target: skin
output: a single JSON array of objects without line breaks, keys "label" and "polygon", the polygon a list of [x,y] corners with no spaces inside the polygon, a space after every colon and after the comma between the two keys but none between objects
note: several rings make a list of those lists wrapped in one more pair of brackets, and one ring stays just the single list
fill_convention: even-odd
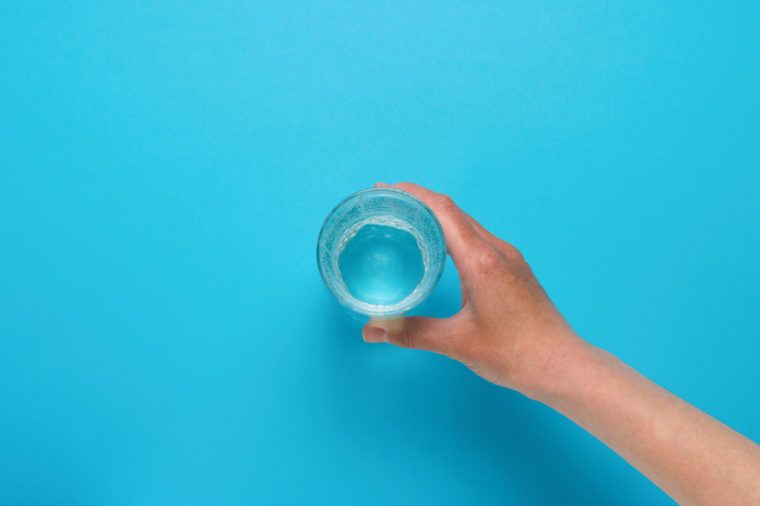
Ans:
[{"label": "skin", "polygon": [[760,446],[647,379],[610,354],[585,341],[575,333],[555,307],[533,274],[529,266],[514,246],[494,236],[459,208],[449,197],[411,183],[379,184],[409,192],[425,202],[437,216],[443,228],[449,251],[460,276],[462,288],[462,309],[454,316],[443,319],[420,317],[370,321],[363,329],[364,341],[371,343],[391,343],[401,347],[422,349],[446,355],[461,362],[488,381],[520,392],[559,411],[596,436],[654,482],[677,502],[692,505],[760,505]]}]

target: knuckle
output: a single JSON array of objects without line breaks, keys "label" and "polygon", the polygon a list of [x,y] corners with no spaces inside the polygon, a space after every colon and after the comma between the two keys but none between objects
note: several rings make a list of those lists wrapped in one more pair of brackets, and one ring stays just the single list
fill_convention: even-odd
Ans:
[{"label": "knuckle", "polygon": [[416,346],[414,338],[412,334],[407,327],[405,327],[390,335],[390,341],[398,346],[405,348],[415,348]]},{"label": "knuckle", "polygon": [[476,259],[476,263],[480,271],[487,274],[491,273],[499,268],[503,262],[503,258],[495,249],[488,247],[479,252]]},{"label": "knuckle", "polygon": [[438,194],[436,198],[436,204],[439,209],[446,212],[456,209],[456,204],[450,196],[443,194]]},{"label": "knuckle", "polygon": [[416,347],[414,338],[406,329],[399,334],[398,338],[398,342],[399,346],[406,348],[414,348]]},{"label": "knuckle", "polygon": [[504,241],[502,241],[501,248],[507,258],[511,260],[516,261],[522,262],[524,260],[521,252],[515,247],[511,244]]}]

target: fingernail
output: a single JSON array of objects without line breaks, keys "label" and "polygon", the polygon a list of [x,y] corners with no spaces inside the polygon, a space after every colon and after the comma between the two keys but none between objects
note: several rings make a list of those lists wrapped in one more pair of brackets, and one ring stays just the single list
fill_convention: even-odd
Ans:
[{"label": "fingernail", "polygon": [[377,187],[388,187],[392,185],[382,182],[376,182],[374,186]]},{"label": "fingernail", "polygon": [[382,342],[386,341],[387,336],[385,330],[381,328],[377,327],[366,327],[363,331],[363,338],[365,342],[372,343]]}]

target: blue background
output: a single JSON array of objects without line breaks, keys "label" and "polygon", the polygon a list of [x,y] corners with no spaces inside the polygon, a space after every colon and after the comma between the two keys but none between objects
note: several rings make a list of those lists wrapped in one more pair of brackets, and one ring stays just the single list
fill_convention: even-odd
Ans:
[{"label": "blue background", "polygon": [[[760,439],[758,268],[760,229],[760,5],[756,2],[196,2],[45,2],[5,0],[0,12],[0,504],[301,504],[669,504],[669,499],[602,444],[546,407],[482,381],[456,362],[430,354],[363,344],[358,325],[339,310],[320,282],[314,247],[319,226],[331,207],[347,194],[378,181],[412,180],[450,194],[477,219],[521,248],[561,310],[582,335],[755,440]],[[452,314],[459,304],[456,272],[450,264],[424,314]]]}]

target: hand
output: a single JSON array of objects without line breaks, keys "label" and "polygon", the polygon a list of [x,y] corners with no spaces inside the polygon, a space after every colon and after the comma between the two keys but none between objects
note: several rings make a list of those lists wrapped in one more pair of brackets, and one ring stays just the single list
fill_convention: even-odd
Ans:
[{"label": "hand", "polygon": [[462,288],[462,308],[455,316],[443,319],[420,317],[370,321],[362,331],[366,342],[388,342],[404,347],[425,349],[447,355],[464,363],[479,375],[497,384],[515,389],[558,410],[597,436],[682,504],[760,504],[760,447],[744,437],[643,377],[608,353],[585,342],[576,335],[553,305],[518,251],[510,244],[494,236],[461,210],[447,197],[410,183],[391,186],[414,194],[432,209],[443,227],[449,251],[459,272]]},{"label": "hand", "polygon": [[387,186],[409,192],[427,204],[433,211],[443,227],[448,249],[460,276],[462,288],[462,309],[450,318],[407,317],[402,319],[370,321],[362,331],[366,342],[389,342],[402,347],[423,349],[440,353],[460,361],[489,381],[518,390],[530,396],[536,396],[544,383],[573,350],[583,345],[549,299],[524,259],[514,246],[494,236],[454,204],[449,197],[410,183],[387,185],[378,182],[378,186]]}]

